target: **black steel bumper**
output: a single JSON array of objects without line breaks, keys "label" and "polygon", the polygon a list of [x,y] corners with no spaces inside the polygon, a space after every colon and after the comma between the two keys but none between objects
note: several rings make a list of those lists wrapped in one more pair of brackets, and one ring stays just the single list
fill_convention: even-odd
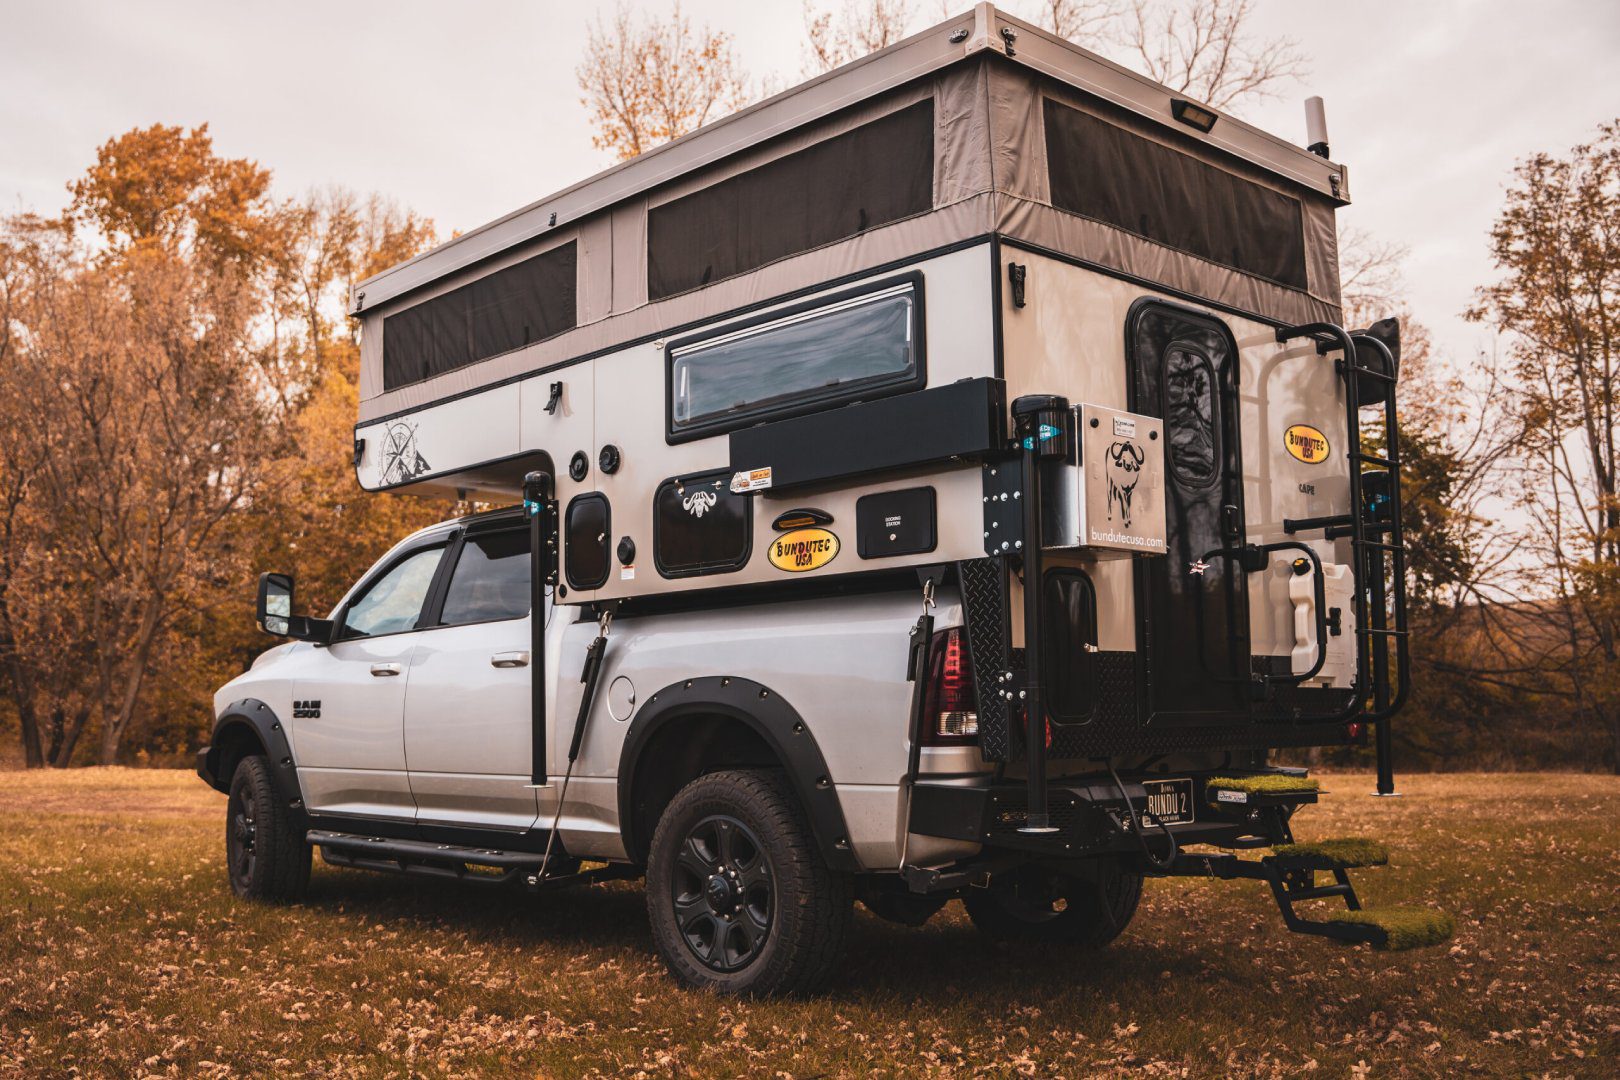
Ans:
[{"label": "black steel bumper", "polygon": [[[915,785],[909,830],[918,834],[979,843],[987,848],[1036,853],[1049,857],[1065,858],[1115,852],[1135,854],[1141,851],[1141,843],[1133,833],[1130,815],[1111,777],[1050,781],[1048,795],[1050,824],[1057,832],[1043,835],[1019,832],[1027,820],[1027,789],[1021,780],[973,787],[923,782]],[[1179,845],[1208,844],[1239,848],[1260,846],[1279,841],[1277,805],[1241,805],[1214,802],[1205,792],[1206,776],[1193,775],[1193,821],[1168,825]],[[1161,779],[1156,777],[1121,778],[1150,844],[1163,835],[1160,827],[1143,821],[1148,796],[1140,781]],[[1314,794],[1295,802],[1316,802]]]}]

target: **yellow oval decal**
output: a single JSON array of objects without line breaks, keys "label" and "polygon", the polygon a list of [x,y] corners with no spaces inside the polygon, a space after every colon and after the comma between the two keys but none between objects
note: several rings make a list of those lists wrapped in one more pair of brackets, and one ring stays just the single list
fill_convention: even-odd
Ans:
[{"label": "yellow oval decal", "polygon": [[1285,432],[1284,438],[1285,448],[1296,459],[1307,464],[1318,464],[1328,460],[1330,449],[1328,440],[1324,433],[1312,426],[1303,424],[1296,424],[1289,427]]},{"label": "yellow oval decal", "polygon": [[768,556],[770,563],[778,569],[790,572],[803,572],[815,570],[827,564],[838,554],[840,546],[838,537],[830,531],[822,528],[806,528],[792,531],[776,537],[771,541]]}]

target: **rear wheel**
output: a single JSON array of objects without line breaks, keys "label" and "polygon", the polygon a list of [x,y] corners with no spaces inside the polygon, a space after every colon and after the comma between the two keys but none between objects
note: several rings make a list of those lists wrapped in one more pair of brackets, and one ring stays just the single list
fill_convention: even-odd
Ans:
[{"label": "rear wheel", "polygon": [[312,851],[297,828],[292,811],[275,791],[268,760],[255,754],[241,760],[234,773],[228,798],[226,843],[228,872],[233,893],[245,899],[280,901],[296,900],[304,894],[311,872]]},{"label": "rear wheel", "polygon": [[761,995],[803,993],[821,986],[842,957],[852,916],[852,880],[825,865],[799,802],[779,770],[721,771],[698,778],[678,792],[660,819],[653,838],[646,881],[649,912],[654,939],[672,975],[683,985],[734,994]]},{"label": "rear wheel", "polygon": [[1138,908],[1144,878],[1117,859],[1098,859],[1087,866],[1078,876],[1060,875],[1031,864],[994,878],[988,888],[971,890],[963,899],[970,919],[979,930],[995,940],[1069,944],[1098,948],[1109,943],[1125,930]]}]

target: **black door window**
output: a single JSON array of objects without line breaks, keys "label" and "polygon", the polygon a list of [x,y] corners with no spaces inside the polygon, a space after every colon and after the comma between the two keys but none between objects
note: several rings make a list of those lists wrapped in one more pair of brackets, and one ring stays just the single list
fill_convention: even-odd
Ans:
[{"label": "black door window", "polygon": [[1200,724],[1247,713],[1248,703],[1242,692],[1250,663],[1246,578],[1234,553],[1243,541],[1240,446],[1237,430],[1237,351],[1228,330],[1216,317],[1159,301],[1141,301],[1132,309],[1127,328],[1133,411],[1163,418],[1170,461],[1166,473],[1166,557],[1138,562],[1139,610],[1145,620],[1142,640],[1150,658],[1149,696],[1154,717]]},{"label": "black door window", "polygon": [[468,535],[462,546],[449,582],[440,619],[440,625],[456,625],[522,618],[530,611],[531,566],[529,534],[527,528]]}]

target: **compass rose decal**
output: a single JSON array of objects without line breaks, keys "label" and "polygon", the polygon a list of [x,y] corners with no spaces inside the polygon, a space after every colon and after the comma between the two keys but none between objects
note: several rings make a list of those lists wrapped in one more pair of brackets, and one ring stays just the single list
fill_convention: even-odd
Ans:
[{"label": "compass rose decal", "polygon": [[381,482],[383,486],[392,486],[405,483],[430,471],[431,467],[417,449],[417,426],[402,422],[396,422],[388,427],[382,439],[381,453],[382,461]]}]

